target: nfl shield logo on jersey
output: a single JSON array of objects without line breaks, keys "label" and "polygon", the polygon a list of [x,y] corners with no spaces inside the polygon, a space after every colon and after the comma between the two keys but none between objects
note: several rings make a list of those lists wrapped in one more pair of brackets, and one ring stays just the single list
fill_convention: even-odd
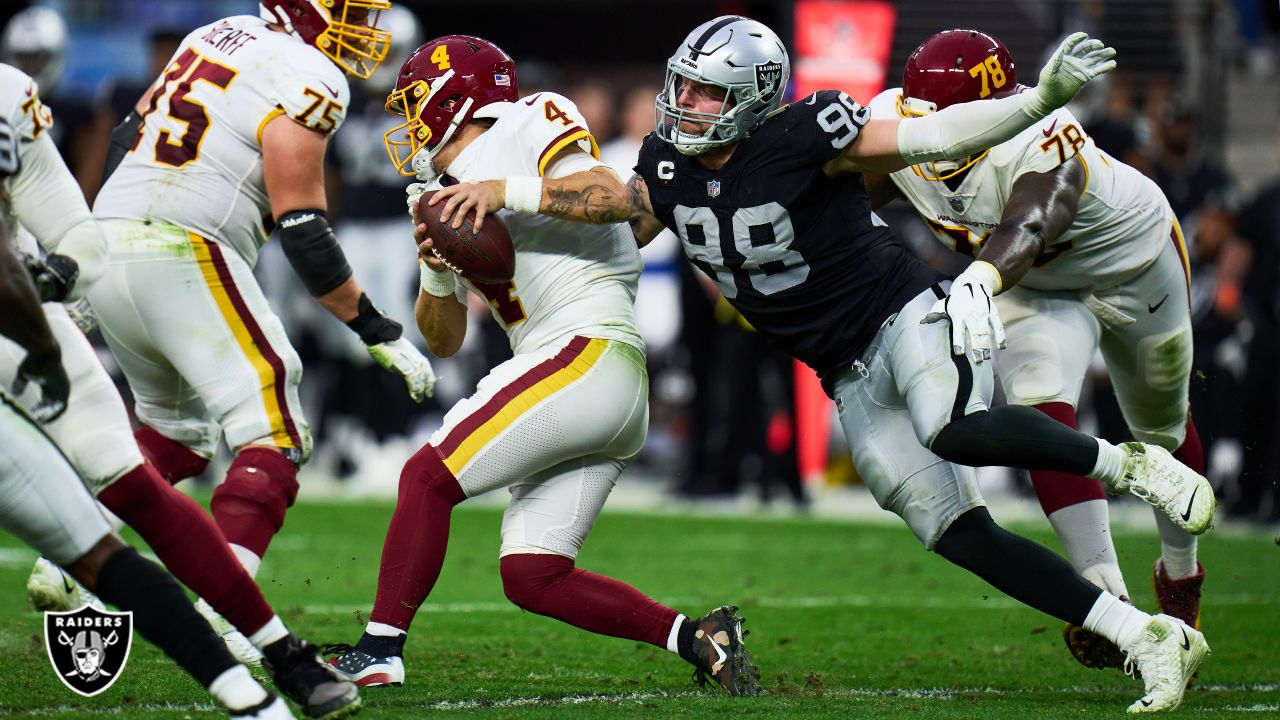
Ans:
[{"label": "nfl shield logo on jersey", "polygon": [[45,642],[48,655],[56,673],[66,686],[78,694],[88,697],[104,692],[117,680],[126,663],[131,646],[132,630],[132,612],[108,612],[87,605],[73,612],[45,612]]},{"label": "nfl shield logo on jersey", "polygon": [[721,182],[718,180],[709,180],[707,183],[707,192],[708,196],[714,198],[719,196],[721,192]]},{"label": "nfl shield logo on jersey", "polygon": [[960,213],[964,213],[964,204],[962,200],[958,198],[952,198],[948,201],[950,205],[954,212]]}]

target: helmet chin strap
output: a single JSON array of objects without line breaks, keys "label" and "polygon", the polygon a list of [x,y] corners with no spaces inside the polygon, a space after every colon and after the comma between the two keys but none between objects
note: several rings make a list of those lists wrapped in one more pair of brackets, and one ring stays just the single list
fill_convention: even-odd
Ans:
[{"label": "helmet chin strap", "polygon": [[467,98],[448,126],[440,141],[431,148],[424,148],[416,153],[412,161],[412,166],[418,178],[426,183],[432,181],[442,172],[434,166],[434,158],[447,144],[453,135],[463,122],[474,102],[474,98]]}]

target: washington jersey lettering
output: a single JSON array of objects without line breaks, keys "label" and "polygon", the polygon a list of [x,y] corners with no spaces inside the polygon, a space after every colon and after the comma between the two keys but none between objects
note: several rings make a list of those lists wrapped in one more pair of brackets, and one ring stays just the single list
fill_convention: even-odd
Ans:
[{"label": "washington jersey lettering", "polygon": [[[509,283],[487,284],[461,279],[458,296],[464,303],[467,289],[486,299],[494,316],[507,333],[514,353],[520,355],[576,335],[622,341],[643,350],[644,346],[636,326],[634,300],[642,265],[634,237],[626,224],[594,225],[572,222],[543,215],[520,214],[501,209],[496,214],[508,227],[516,253],[514,278]],[[460,152],[444,175],[429,188],[436,189],[446,182],[545,174],[552,159],[563,149],[574,144],[598,157],[597,146],[580,112],[569,99],[553,93],[538,93],[512,103],[496,103],[481,109],[480,117],[494,119],[494,124]]]},{"label": "washington jersey lettering", "polygon": [[342,124],[349,102],[349,84],[340,69],[319,51],[287,33],[270,31],[263,19],[238,15],[198,29],[189,34],[149,94],[140,132],[132,148],[98,195],[94,208],[96,218],[143,219],[164,221],[231,247],[252,266],[265,239],[264,220],[271,214],[263,178],[261,134],[267,123],[282,114],[316,131],[331,135]]},{"label": "washington jersey lettering", "polygon": [[937,275],[912,256],[872,211],[860,174],[827,177],[822,168],[854,140],[868,118],[867,112],[842,92],[821,91],[774,113],[753,135],[738,144],[730,160],[719,170],[708,170],[651,133],[642,145],[636,169],[646,183],[656,217],[680,237],[687,258],[714,281],[724,296],[756,328],[782,349],[823,374],[848,367],[863,351],[885,320],[937,279]]},{"label": "washington jersey lettering", "polygon": [[[1034,290],[1066,290],[1109,287],[1120,284],[1153,263],[1171,236],[1173,213],[1158,186],[1150,179],[1098,149],[1076,118],[1067,109],[1058,109],[1035,125],[994,148],[969,169],[954,191],[943,181],[927,180],[914,166],[892,173],[891,179],[943,243],[957,252],[976,257],[984,241],[1000,222],[1013,185],[1025,172],[1047,173],[1078,155],[1086,170],[1086,183],[1073,224],[1039,257],[1019,284]],[[900,87],[880,93],[870,105],[874,117],[895,117]]]}]

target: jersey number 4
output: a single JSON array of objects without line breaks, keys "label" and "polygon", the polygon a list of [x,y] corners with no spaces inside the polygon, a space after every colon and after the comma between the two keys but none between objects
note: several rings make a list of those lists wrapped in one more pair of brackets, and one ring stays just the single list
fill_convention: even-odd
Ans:
[{"label": "jersey number 4", "polygon": [[[795,238],[794,228],[787,210],[775,201],[762,205],[738,209],[730,216],[717,216],[710,207],[691,208],[681,205],[674,207],[676,228],[690,259],[714,281],[726,298],[736,298],[741,288],[751,289],[762,295],[771,295],[801,285],[809,276],[809,266],[801,253],[789,247]],[[723,238],[732,238],[730,243],[721,242]]]},{"label": "jersey number 4", "polygon": [[[174,61],[159,87],[154,90],[143,120],[156,110],[161,100],[167,96],[168,116],[186,125],[185,130],[176,138],[166,129],[160,131],[154,146],[155,160],[159,163],[176,167],[182,167],[198,159],[201,142],[210,125],[210,119],[204,105],[188,96],[196,82],[206,82],[222,90],[226,89],[238,74],[236,70],[203,57],[189,48]],[[131,149],[135,149],[142,136],[140,132]],[[170,95],[170,85],[178,83]]]}]

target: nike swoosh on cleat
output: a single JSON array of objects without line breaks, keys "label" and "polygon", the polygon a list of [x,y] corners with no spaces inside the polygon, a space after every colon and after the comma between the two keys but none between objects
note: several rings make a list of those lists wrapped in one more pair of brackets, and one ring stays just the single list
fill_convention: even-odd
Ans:
[{"label": "nike swoosh on cleat", "polygon": [[1169,295],[1167,293],[1159,302],[1153,305],[1148,305],[1149,313],[1154,314],[1164,303],[1168,299]]},{"label": "nike swoosh on cleat", "polygon": [[1199,487],[1197,486],[1193,491],[1193,493],[1188,503],[1186,511],[1181,516],[1184,521],[1189,521],[1190,515],[1191,515],[1195,497],[1198,492]]},{"label": "nike swoosh on cleat", "polygon": [[1145,707],[1150,707],[1152,703],[1152,701],[1148,699],[1144,698],[1139,702]]},{"label": "nike swoosh on cleat", "polygon": [[717,654],[719,663],[723,664],[727,659],[727,655],[715,641],[708,637],[709,644],[710,644]]},{"label": "nike swoosh on cleat", "polygon": [[70,577],[66,573],[61,573],[62,578],[65,591],[69,594],[75,592],[75,587]]},{"label": "nike swoosh on cleat", "polygon": [[1057,121],[1056,117],[1052,123],[1047,130],[1042,130],[1044,137],[1049,137],[1053,132],[1056,125]]},{"label": "nike swoosh on cleat", "polygon": [[1181,632],[1183,637],[1183,649],[1188,652],[1191,649],[1188,636],[1185,632],[1185,629],[1180,627]]}]

